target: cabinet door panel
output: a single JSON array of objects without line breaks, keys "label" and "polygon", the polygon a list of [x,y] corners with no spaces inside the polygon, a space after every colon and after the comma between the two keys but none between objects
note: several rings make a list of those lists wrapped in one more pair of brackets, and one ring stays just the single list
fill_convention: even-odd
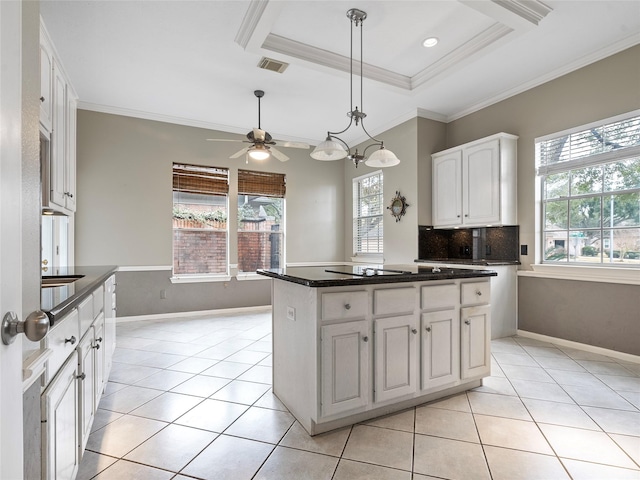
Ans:
[{"label": "cabinet door panel", "polygon": [[441,285],[431,285],[421,287],[421,309],[437,310],[451,308],[455,307],[458,303],[459,299],[458,286],[455,284],[445,284]]},{"label": "cabinet door panel", "polygon": [[461,373],[463,379],[478,378],[490,375],[490,306],[480,306],[478,307],[469,307],[461,309],[461,360],[462,364]]},{"label": "cabinet door panel", "polygon": [[79,360],[80,392],[79,398],[80,410],[80,452],[84,451],[89,435],[94,416],[96,399],[94,387],[95,378],[94,374],[95,370],[94,354],[93,350],[94,338],[94,334],[93,327],[90,327],[86,334],[83,338],[78,347]]},{"label": "cabinet door panel", "polygon": [[53,71],[52,56],[47,45],[41,44],[40,49],[40,72],[41,76],[40,85],[41,90],[40,109],[40,121],[47,131],[51,131],[52,99],[52,79]]},{"label": "cabinet door panel", "polygon": [[78,383],[76,377],[78,369],[78,358],[75,350],[42,395],[43,441],[43,478],[47,480],[75,478],[79,464],[78,433]]},{"label": "cabinet door panel", "polygon": [[321,328],[322,355],[321,368],[321,408],[322,416],[328,416],[366,406],[368,402],[369,392],[369,355],[368,328],[366,320],[326,326]]},{"label": "cabinet door panel", "polygon": [[441,226],[461,225],[462,221],[461,189],[462,181],[461,163],[462,152],[458,151],[433,159],[433,184],[432,201],[433,223],[436,227]]},{"label": "cabinet door panel", "polygon": [[416,375],[418,334],[417,321],[414,316],[399,316],[375,320],[375,402],[380,402],[414,393],[416,389]]},{"label": "cabinet door panel", "polygon": [[61,207],[65,207],[66,203],[65,186],[66,174],[65,170],[66,150],[66,117],[67,113],[66,96],[66,83],[60,72],[56,69],[54,64],[52,125],[50,169],[50,201]]},{"label": "cabinet door panel", "polygon": [[499,140],[491,140],[491,141],[465,149],[463,156],[463,185],[462,190],[463,196],[464,224],[483,224],[500,223],[500,177]]},{"label": "cabinet door panel", "polygon": [[422,344],[421,348],[422,360],[422,389],[425,390],[456,382],[459,378],[460,365],[459,360],[459,314],[457,309],[422,314]]}]

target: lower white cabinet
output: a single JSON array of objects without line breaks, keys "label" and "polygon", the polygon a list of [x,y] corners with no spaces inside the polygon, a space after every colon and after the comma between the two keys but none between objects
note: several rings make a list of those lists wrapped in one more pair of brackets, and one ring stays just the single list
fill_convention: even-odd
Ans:
[{"label": "lower white cabinet", "polygon": [[417,356],[419,334],[416,316],[411,315],[383,318],[374,320],[374,356],[375,360],[374,369],[374,402],[382,402],[415,393],[417,389],[417,377],[416,373],[418,365]]},{"label": "lower white cabinet", "polygon": [[[98,405],[108,377],[107,367],[111,365],[113,350],[109,348],[104,348],[106,335],[105,313],[102,302],[105,295],[102,284],[96,290],[96,295],[89,295],[65,317],[57,321],[49,335],[45,339],[45,346],[53,350],[45,375],[46,386],[41,396],[43,459],[42,478],[48,480],[73,480],[77,474],[78,466],[87,443]],[[62,367],[60,359],[63,355],[65,359]],[[111,339],[111,344],[115,346],[115,339]],[[110,295],[115,295],[112,288]]]},{"label": "lower white cabinet", "polygon": [[78,355],[74,350],[67,360],[57,373],[53,381],[49,383],[41,397],[41,403],[43,431],[42,439],[43,449],[43,478],[50,479],[72,479],[76,476],[80,460],[79,439],[79,410]]},{"label": "lower white cabinet", "polygon": [[321,328],[321,351],[322,361],[321,392],[321,406],[322,416],[330,416],[347,411],[356,410],[367,405],[369,396],[369,343],[368,322],[363,320],[325,326]]},{"label": "lower white cabinet", "polygon": [[490,374],[490,343],[491,329],[490,308],[487,304],[480,306],[462,308],[460,312],[461,322],[461,374],[463,379],[481,378]]},{"label": "lower white cabinet", "polygon": [[456,382],[460,377],[460,329],[459,310],[452,308],[442,311],[423,313],[421,317],[421,389],[427,390]]}]

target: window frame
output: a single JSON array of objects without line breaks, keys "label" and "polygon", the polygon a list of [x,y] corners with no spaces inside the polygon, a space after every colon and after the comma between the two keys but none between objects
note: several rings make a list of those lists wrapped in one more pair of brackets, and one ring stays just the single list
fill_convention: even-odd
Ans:
[{"label": "window frame", "polygon": [[[384,255],[384,177],[383,170],[380,169],[357,177],[352,179],[352,249],[353,255],[352,259],[355,261],[373,261],[382,262]],[[360,186],[362,181],[377,175],[380,179],[381,187],[379,195],[380,209],[380,214],[363,216],[358,215],[360,210],[359,206],[360,198]],[[362,243],[358,225],[360,219],[365,218],[373,218],[380,217],[380,229],[382,233],[378,238],[379,252],[365,252],[358,248]]]},{"label": "window frame", "polygon": [[[194,193],[204,195],[212,195],[218,197],[224,197],[224,205],[227,217],[225,229],[217,229],[216,231],[225,231],[225,251],[224,272],[216,272],[180,273],[176,273],[175,256],[175,242],[174,233],[176,229],[172,223],[172,255],[171,274],[170,281],[173,283],[192,283],[205,282],[230,281],[230,234],[229,209],[230,205],[229,198],[229,183],[231,171],[228,167],[219,167],[208,165],[202,165],[190,164],[182,162],[172,162],[172,208],[175,208],[176,203],[173,197],[176,191],[176,168],[181,166],[194,168],[194,171],[201,169],[211,170],[215,178],[215,173],[226,172],[226,189],[218,185],[213,187],[220,190],[214,193],[200,192],[184,192],[187,193]],[[214,179],[211,183],[216,184],[220,184],[220,178]]]},{"label": "window frame", "polygon": [[[576,272],[580,269],[607,269],[615,271],[640,269],[640,264],[620,264],[613,262],[605,262],[605,255],[599,254],[600,262],[587,262],[571,261],[569,251],[563,261],[545,260],[545,250],[548,232],[560,232],[566,234],[561,240],[569,241],[572,232],[586,231],[597,232],[602,243],[606,240],[604,233],[618,231],[640,229],[640,225],[627,227],[606,225],[604,213],[606,212],[605,199],[616,195],[633,194],[640,194],[640,187],[607,190],[604,185],[604,176],[601,180],[603,184],[599,191],[573,193],[571,186],[571,173],[583,169],[601,167],[604,174],[606,165],[627,160],[635,160],[640,162],[640,144],[590,155],[585,155],[549,164],[541,164],[541,145],[546,142],[625,121],[635,119],[640,116],[640,109],[630,112],[544,136],[535,139],[536,182],[536,245],[534,270],[541,271],[549,270],[558,271],[565,268],[572,269]],[[583,199],[597,199],[599,203],[599,211],[598,226],[576,227],[571,225],[571,202]],[[552,201],[561,202],[567,201],[567,223],[565,228],[547,228],[546,205]],[[567,173],[567,194],[547,198],[545,183],[548,176]]]}]

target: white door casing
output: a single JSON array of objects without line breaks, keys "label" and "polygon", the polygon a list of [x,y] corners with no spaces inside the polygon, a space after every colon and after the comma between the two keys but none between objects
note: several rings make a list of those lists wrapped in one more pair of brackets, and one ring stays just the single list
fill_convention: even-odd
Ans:
[{"label": "white door casing", "polygon": [[[2,66],[0,73],[0,280],[0,314],[3,318],[8,311],[14,311],[20,319],[24,318],[22,308],[22,209],[21,205],[22,193],[22,115],[21,111],[22,75],[21,49],[22,1],[4,2],[0,3],[0,62]],[[0,427],[0,479],[21,479],[23,475],[23,433],[22,386],[22,348],[23,336],[19,335],[11,345],[0,344],[0,409],[2,416]]]}]

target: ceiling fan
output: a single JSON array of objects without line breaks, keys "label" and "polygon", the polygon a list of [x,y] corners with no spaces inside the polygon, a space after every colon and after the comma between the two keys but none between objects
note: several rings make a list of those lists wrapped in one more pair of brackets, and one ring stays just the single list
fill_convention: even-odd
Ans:
[{"label": "ceiling fan", "polygon": [[[264,95],[265,91],[255,89],[254,94],[258,100],[258,127],[247,133],[246,136],[248,140],[222,139],[206,139],[209,141],[222,141],[251,143],[251,145],[242,149],[228,158],[237,158],[246,153],[250,157],[256,160],[262,160],[266,159],[271,155],[283,162],[289,160],[289,157],[274,147],[276,143],[268,132],[261,129],[260,120],[260,100]],[[307,149],[311,148],[308,144],[299,142],[278,141],[278,146],[282,147]]]}]

